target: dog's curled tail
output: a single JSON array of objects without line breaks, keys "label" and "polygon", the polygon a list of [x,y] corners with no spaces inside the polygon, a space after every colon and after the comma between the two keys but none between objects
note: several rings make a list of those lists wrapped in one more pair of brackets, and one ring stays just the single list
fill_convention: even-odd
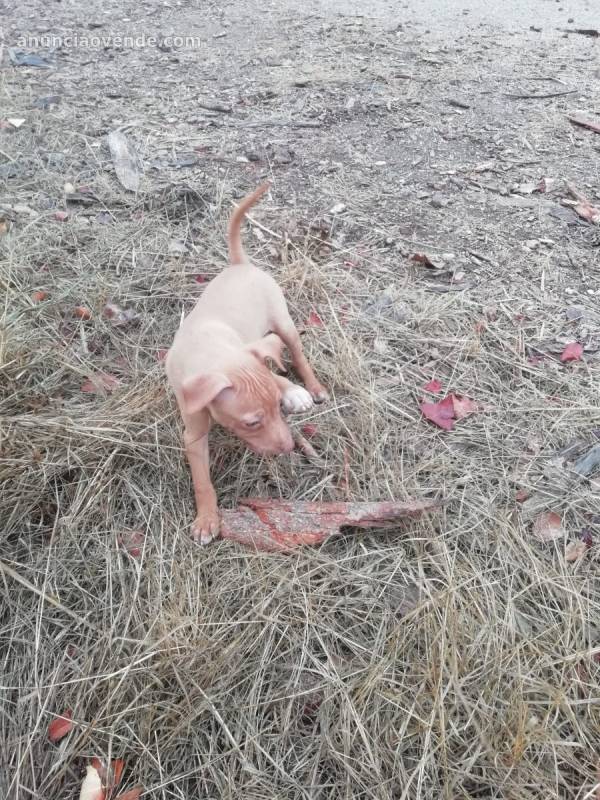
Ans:
[{"label": "dog's curled tail", "polygon": [[244,198],[239,204],[231,216],[228,227],[228,243],[229,257],[231,265],[241,264],[247,261],[246,255],[242,245],[240,232],[241,224],[246,213],[268,190],[271,186],[271,182],[267,181],[262,184],[253,192]]}]

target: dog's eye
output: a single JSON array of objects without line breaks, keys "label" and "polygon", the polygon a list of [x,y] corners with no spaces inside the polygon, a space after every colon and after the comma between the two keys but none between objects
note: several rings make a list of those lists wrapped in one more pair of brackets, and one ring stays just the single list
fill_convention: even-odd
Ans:
[{"label": "dog's eye", "polygon": [[245,422],[246,427],[251,429],[255,429],[259,427],[261,423],[261,422],[260,418],[259,420],[255,420],[247,422]]}]

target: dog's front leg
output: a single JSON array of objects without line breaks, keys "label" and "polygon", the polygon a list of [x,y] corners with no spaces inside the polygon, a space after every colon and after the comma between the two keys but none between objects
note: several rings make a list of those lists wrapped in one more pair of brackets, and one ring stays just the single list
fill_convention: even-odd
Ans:
[{"label": "dog's front leg", "polygon": [[200,426],[195,420],[193,424],[187,424],[184,433],[184,442],[186,454],[191,470],[196,506],[196,518],[192,526],[191,534],[194,540],[203,545],[209,544],[219,533],[219,519],[216,494],[210,478],[208,435],[211,422],[205,418]]}]

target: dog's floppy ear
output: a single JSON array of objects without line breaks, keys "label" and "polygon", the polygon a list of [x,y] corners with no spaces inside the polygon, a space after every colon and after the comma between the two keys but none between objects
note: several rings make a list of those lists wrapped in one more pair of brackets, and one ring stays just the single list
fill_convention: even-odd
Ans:
[{"label": "dog's floppy ear", "polygon": [[221,373],[208,373],[198,375],[185,381],[182,387],[185,413],[189,415],[199,412],[215,399],[218,394],[225,389],[232,387],[232,383],[227,376]]},{"label": "dog's floppy ear", "polygon": [[282,351],[284,347],[284,343],[278,335],[274,333],[270,333],[261,339],[248,345],[248,349],[260,360],[263,362],[270,358],[282,372],[286,370],[281,360]]}]

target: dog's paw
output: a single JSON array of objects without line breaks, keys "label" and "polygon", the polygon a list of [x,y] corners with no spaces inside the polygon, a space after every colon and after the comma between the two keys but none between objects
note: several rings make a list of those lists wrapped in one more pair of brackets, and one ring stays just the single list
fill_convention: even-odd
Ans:
[{"label": "dog's paw", "polygon": [[282,405],[283,411],[287,414],[299,413],[307,411],[313,406],[313,400],[310,393],[302,387],[297,385],[292,385],[286,389],[282,395]]},{"label": "dog's paw", "polygon": [[191,535],[194,541],[199,544],[204,546],[209,544],[219,535],[220,523],[217,507],[200,510],[192,526]]},{"label": "dog's paw", "polygon": [[307,387],[310,394],[315,403],[319,404],[325,402],[329,400],[329,395],[325,388],[321,384],[317,383]]}]

